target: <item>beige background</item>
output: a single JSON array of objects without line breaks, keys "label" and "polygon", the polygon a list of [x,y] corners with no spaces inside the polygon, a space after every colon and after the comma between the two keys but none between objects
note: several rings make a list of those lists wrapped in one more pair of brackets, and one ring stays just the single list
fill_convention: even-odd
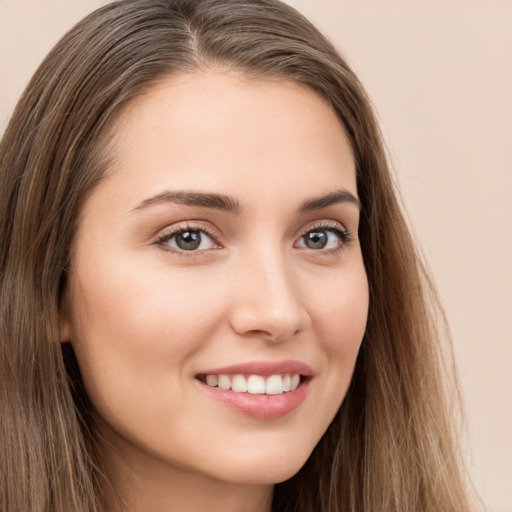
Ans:
[{"label": "beige background", "polygon": [[[476,486],[491,510],[498,512],[512,511],[512,238],[512,1],[494,0],[297,0],[289,1],[316,22],[345,54],[358,72],[375,102],[393,157],[412,223],[430,262],[451,324],[467,412],[467,457]],[[84,15],[104,2],[97,0],[0,0],[0,134],[19,95],[38,63],[61,35]]]}]

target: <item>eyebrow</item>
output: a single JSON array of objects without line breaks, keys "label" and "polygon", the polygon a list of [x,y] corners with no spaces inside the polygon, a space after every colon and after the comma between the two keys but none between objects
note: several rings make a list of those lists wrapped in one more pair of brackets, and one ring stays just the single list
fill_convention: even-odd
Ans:
[{"label": "eyebrow", "polygon": [[[134,212],[142,210],[154,205],[162,203],[175,203],[184,205],[216,209],[239,215],[242,211],[242,207],[238,200],[224,194],[183,191],[166,191],[143,201],[133,209]],[[361,209],[360,201],[350,192],[345,189],[341,189],[304,201],[298,208],[298,213],[302,214],[328,207],[335,204],[344,203],[351,203]]]},{"label": "eyebrow", "polygon": [[350,203],[355,205],[361,211],[361,203],[352,193],[345,189],[340,189],[324,195],[304,201],[301,205],[298,210],[299,213],[306,213],[328,207],[335,204],[344,203]]},{"label": "eyebrow", "polygon": [[236,214],[240,214],[242,210],[240,203],[235,199],[225,195],[213,193],[205,193],[182,191],[167,191],[145,200],[136,207],[133,211],[141,210],[156,204],[170,202],[190,206],[202,207],[221,210]]}]

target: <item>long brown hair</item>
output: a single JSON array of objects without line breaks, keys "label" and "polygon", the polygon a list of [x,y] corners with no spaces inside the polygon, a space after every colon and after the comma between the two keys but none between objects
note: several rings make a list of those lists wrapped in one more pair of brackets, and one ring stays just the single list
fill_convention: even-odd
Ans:
[{"label": "long brown hair", "polygon": [[275,0],[123,0],[106,5],[83,20],[60,41],[39,68],[19,102],[0,144],[0,407],[0,509],[6,512],[35,512],[104,511],[103,495],[109,480],[102,473],[94,432],[90,430],[87,398],[83,392],[72,352],[59,341],[59,303],[69,264],[69,257],[81,205],[108,168],[107,124],[121,107],[165,76],[213,67],[240,71],[255,77],[277,77],[303,84],[327,99],[345,126],[356,160],[358,193],[362,206],[360,237],[370,288],[369,320],[351,385],[337,416],[302,469],[290,480],[276,485],[273,507],[276,512],[328,511],[332,512],[419,511],[467,512],[469,507],[446,390],[446,375],[451,371],[450,350],[442,351],[437,322],[444,323],[432,285],[403,218],[373,109],[358,79],[333,46],[297,11]]}]

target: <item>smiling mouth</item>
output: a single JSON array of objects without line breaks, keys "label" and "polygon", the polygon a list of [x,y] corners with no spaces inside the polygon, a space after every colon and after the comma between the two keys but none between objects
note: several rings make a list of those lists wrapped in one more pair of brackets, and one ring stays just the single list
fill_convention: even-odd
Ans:
[{"label": "smiling mouth", "polygon": [[196,378],[203,383],[213,388],[217,388],[227,391],[231,390],[236,393],[246,393],[256,395],[280,395],[295,390],[307,377],[296,373],[292,374],[276,374],[268,376],[254,375],[245,375],[239,374],[231,375],[221,374],[217,375],[213,374],[199,374]]}]

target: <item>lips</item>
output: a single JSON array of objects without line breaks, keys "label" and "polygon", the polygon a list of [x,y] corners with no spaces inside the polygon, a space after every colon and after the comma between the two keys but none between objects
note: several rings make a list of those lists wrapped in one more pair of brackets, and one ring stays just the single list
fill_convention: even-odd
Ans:
[{"label": "lips", "polygon": [[202,389],[214,398],[226,405],[246,415],[261,419],[269,419],[281,417],[289,413],[298,407],[305,397],[309,382],[314,374],[308,365],[296,361],[266,362],[258,361],[211,369],[196,375],[196,379],[202,384]]}]

